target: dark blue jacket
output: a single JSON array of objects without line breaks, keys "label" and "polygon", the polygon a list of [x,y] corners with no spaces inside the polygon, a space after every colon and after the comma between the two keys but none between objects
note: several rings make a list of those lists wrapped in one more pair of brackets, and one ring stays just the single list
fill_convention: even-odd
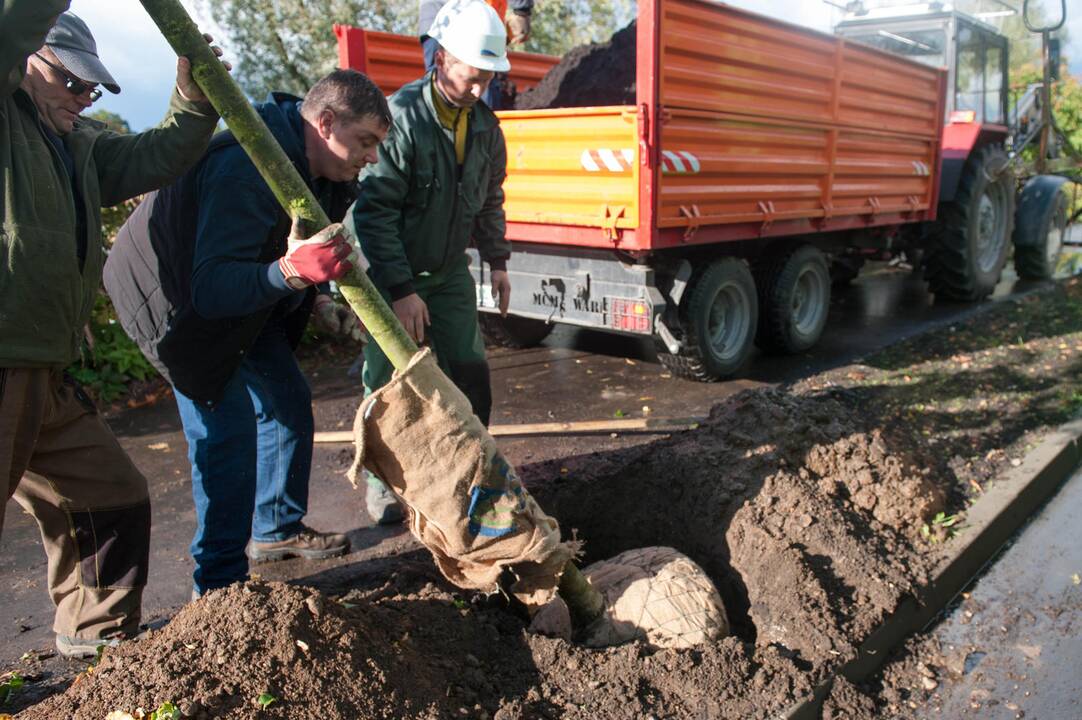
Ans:
[{"label": "dark blue jacket", "polygon": [[[270,322],[284,326],[293,345],[298,342],[308,318],[315,290],[294,291],[286,285],[276,262],[286,251],[290,220],[255,167],[230,132],[217,134],[200,163],[175,184],[147,196],[120,230],[105,266],[104,281],[123,327],[159,371],[185,396],[210,404],[216,401],[258,336]],[[340,221],[355,194],[355,183],[312,182],[309,177],[298,97],[275,94],[255,107],[332,220]]]}]

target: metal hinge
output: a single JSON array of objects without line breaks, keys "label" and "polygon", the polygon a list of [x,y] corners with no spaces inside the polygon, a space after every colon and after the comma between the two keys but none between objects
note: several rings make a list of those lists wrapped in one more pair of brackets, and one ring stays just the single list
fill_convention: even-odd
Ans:
[{"label": "metal hinge", "polygon": [[702,224],[701,217],[701,211],[695,203],[689,206],[680,206],[680,214],[688,219],[688,225],[683,234],[683,242],[690,242]]},{"label": "metal hinge", "polygon": [[615,245],[619,245],[621,232],[617,225],[617,221],[625,214],[626,207],[622,206],[614,208],[606,204],[603,209],[601,220],[601,227],[606,239]]}]

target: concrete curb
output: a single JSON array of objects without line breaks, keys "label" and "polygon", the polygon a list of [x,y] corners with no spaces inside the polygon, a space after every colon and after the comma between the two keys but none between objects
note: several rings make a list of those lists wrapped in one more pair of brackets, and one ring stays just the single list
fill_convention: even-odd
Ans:
[{"label": "concrete curb", "polygon": [[856,657],[841,667],[815,689],[814,693],[779,715],[777,720],[818,720],[822,704],[839,674],[856,684],[872,676],[898,647],[912,634],[923,630],[947,607],[998,554],[1009,540],[1060,487],[1082,463],[1082,420],[1076,420],[1055,430],[1016,467],[996,481],[970,508],[966,516],[967,530],[955,543],[952,553],[944,558],[928,584],[918,589],[915,595],[904,599],[899,606],[861,645]]}]

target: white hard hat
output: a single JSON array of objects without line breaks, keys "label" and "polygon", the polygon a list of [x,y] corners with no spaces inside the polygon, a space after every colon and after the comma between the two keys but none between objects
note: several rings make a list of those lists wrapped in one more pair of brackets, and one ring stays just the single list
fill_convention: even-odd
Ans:
[{"label": "white hard hat", "polygon": [[494,9],[483,0],[449,0],[440,10],[427,34],[438,42],[440,46],[460,61],[478,69],[496,72],[506,72],[511,68],[506,51],[506,29],[502,20]]}]

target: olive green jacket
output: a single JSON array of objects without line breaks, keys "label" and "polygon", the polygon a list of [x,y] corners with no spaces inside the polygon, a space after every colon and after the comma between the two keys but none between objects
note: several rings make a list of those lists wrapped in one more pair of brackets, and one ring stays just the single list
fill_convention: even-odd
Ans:
[{"label": "olive green jacket", "polygon": [[77,251],[75,203],[68,173],[57,151],[44,134],[38,112],[30,96],[20,88],[28,56],[40,48],[55,16],[69,7],[67,0],[4,0],[0,20],[0,264],[0,367],[65,367],[77,357],[83,328],[89,319],[101,281],[104,254],[101,232],[101,210],[169,183],[195,163],[206,148],[219,118],[209,104],[184,101],[175,90],[166,117],[158,128],[126,136],[106,130],[103,124],[81,118],[64,140],[74,160],[77,185],[86,209],[87,246],[85,263],[80,269]]},{"label": "olive green jacket", "polygon": [[454,146],[440,125],[433,105],[431,74],[402,87],[388,100],[395,123],[379,150],[379,163],[366,168],[361,176],[359,197],[346,217],[346,225],[353,231],[371,265],[370,275],[377,286],[397,300],[413,292],[413,278],[424,273],[437,273],[460,261],[472,238],[482,258],[495,269],[505,269],[511,246],[506,239],[503,184],[507,161],[505,140],[496,115],[482,103],[475,105],[470,115],[464,164],[460,176]]}]

